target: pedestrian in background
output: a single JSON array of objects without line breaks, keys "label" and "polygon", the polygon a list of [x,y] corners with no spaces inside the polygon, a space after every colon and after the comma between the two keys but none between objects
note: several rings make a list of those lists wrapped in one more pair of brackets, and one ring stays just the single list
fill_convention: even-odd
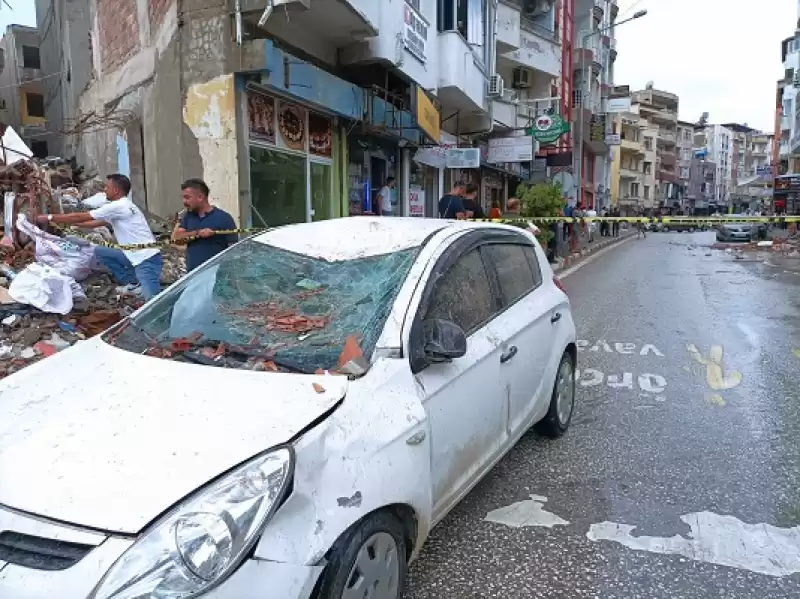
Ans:
[{"label": "pedestrian in background", "polygon": [[389,177],[387,180],[385,185],[380,189],[376,198],[380,216],[393,216],[393,211],[391,199],[392,191],[395,187],[396,181],[394,177]]},{"label": "pedestrian in background", "polygon": [[467,214],[467,218],[481,219],[485,219],[486,217],[480,202],[476,200],[479,189],[478,186],[473,183],[471,183],[466,186],[462,203]]},{"label": "pedestrian in background", "polygon": [[[612,237],[619,237],[620,225],[619,221],[616,220],[612,222]],[[615,218],[620,218],[620,213],[619,208],[615,207],[616,208],[612,209],[611,216]]]},{"label": "pedestrian in background", "polygon": [[186,256],[187,273],[193,270],[238,241],[238,236],[233,233],[218,233],[218,231],[231,231],[236,229],[236,224],[232,216],[225,211],[210,204],[209,198],[210,190],[202,179],[188,179],[182,185],[182,199],[186,212],[172,233],[173,242],[187,241]]},{"label": "pedestrian in background", "polygon": [[463,198],[466,188],[466,184],[462,181],[456,181],[453,185],[449,193],[442,196],[438,205],[439,218],[452,219],[463,218],[465,214],[465,209],[463,203]]}]

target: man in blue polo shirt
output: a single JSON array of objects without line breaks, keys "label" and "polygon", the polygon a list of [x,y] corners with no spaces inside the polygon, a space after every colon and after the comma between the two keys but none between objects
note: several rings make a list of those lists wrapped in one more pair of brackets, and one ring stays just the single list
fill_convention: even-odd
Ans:
[{"label": "man in blue polo shirt", "polygon": [[238,241],[236,234],[218,234],[217,231],[234,230],[236,225],[231,215],[223,210],[212,206],[209,202],[209,187],[200,179],[188,179],[182,185],[182,198],[186,211],[180,222],[175,228],[172,235],[173,241],[189,240],[186,252],[186,260],[187,272],[193,270]]}]

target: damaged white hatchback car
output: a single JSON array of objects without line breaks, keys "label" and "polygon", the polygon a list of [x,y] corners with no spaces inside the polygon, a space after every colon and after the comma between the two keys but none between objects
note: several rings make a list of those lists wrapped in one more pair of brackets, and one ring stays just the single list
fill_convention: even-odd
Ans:
[{"label": "damaged white hatchback car", "polygon": [[409,562],[418,553],[430,531],[534,423],[549,436],[561,435],[570,424],[575,398],[576,339],[569,302],[533,235],[520,227],[446,220],[356,217],[282,227],[238,243],[180,281],[110,331],[27,368],[0,383],[0,598],[5,599],[189,599],[399,598]]}]

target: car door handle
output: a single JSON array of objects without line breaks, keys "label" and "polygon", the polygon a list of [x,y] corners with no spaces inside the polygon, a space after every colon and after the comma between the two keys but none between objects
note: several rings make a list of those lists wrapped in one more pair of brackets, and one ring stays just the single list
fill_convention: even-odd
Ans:
[{"label": "car door handle", "polygon": [[518,350],[517,346],[511,346],[507,351],[501,354],[500,361],[501,363],[505,363],[509,361],[517,354]]},{"label": "car door handle", "polygon": [[551,317],[550,322],[553,324],[557,322],[561,319],[562,316],[561,313],[556,313]]}]

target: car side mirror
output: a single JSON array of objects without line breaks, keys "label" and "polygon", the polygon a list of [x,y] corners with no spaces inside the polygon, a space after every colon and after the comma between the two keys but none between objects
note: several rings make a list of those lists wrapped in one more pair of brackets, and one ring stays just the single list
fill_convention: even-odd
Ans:
[{"label": "car side mirror", "polygon": [[426,360],[431,363],[446,363],[466,355],[467,345],[466,335],[463,330],[453,322],[441,319],[430,319],[423,322],[424,338],[424,352]]}]

